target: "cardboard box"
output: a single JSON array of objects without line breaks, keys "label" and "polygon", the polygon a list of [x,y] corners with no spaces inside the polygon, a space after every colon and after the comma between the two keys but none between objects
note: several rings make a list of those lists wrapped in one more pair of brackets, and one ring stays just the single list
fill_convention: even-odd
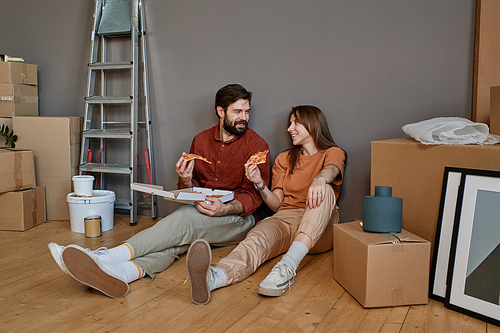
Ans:
[{"label": "cardboard box", "polygon": [[371,195],[373,195],[375,186],[392,186],[394,197],[401,197],[403,201],[403,211],[402,224],[403,228],[429,241],[434,244],[438,217],[444,172],[446,166],[462,168],[483,169],[500,171],[500,144],[494,145],[425,145],[411,138],[371,141]]},{"label": "cardboard box", "polygon": [[37,188],[25,190],[9,192],[0,194],[0,230],[8,230],[23,231],[46,221],[45,196],[45,190],[42,186]]},{"label": "cardboard box", "polygon": [[500,135],[500,85],[495,87],[491,87],[490,90],[490,132],[492,134]]},{"label": "cardboard box", "polygon": [[473,71],[474,75],[473,98],[473,107],[472,120],[478,122],[489,124],[490,108],[490,87],[500,85],[500,50],[500,20],[498,20],[500,13],[500,2],[496,0],[481,0],[476,2],[475,38],[474,67]]},{"label": "cardboard box", "polygon": [[333,276],[362,306],[367,308],[378,307],[387,307],[428,303],[428,294],[431,243],[403,229],[401,233],[373,233],[363,231],[360,221],[334,225]]},{"label": "cardboard box", "polygon": [[[12,131],[13,128],[12,123],[12,119],[10,118],[0,118],[0,128],[1,130],[2,126],[8,126],[9,128],[9,134],[11,130]],[[2,136],[0,136],[0,148],[9,147],[10,147],[10,143]],[[16,134],[15,131],[14,134]]]},{"label": "cardboard box", "polygon": [[27,116],[38,116],[38,93],[37,86],[31,85],[18,84],[0,83],[0,117]]},{"label": "cardboard box", "polygon": [[69,220],[69,210],[66,195],[72,192],[72,177],[78,174],[82,121],[82,117],[13,117],[13,125],[18,136],[16,147],[33,149],[35,157],[35,168],[38,185],[46,187],[47,220]]},{"label": "cardboard box", "polygon": [[162,186],[138,183],[132,183],[130,187],[134,190],[164,197],[165,200],[169,200],[181,203],[194,204],[194,201],[204,201],[207,203],[212,203],[209,201],[205,201],[207,196],[215,196],[224,203],[234,199],[234,193],[231,191],[196,187],[184,189],[168,191],[164,191]]},{"label": "cardboard box", "polygon": [[17,190],[33,188],[36,187],[36,183],[34,161],[34,153],[30,150],[22,150],[16,149],[4,148],[0,150],[0,193]]},{"label": "cardboard box", "polygon": [[0,83],[17,83],[29,85],[37,85],[37,65],[15,62],[0,62]]}]

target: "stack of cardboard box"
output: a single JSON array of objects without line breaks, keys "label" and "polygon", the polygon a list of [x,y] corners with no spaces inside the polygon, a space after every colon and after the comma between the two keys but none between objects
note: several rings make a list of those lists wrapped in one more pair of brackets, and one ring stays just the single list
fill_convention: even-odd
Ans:
[{"label": "stack of cardboard box", "polygon": [[37,65],[14,62],[0,62],[0,117],[27,116],[38,116],[38,100],[37,77]]},{"label": "stack of cardboard box", "polygon": [[[12,130],[12,116],[38,116],[38,100],[37,77],[37,65],[14,62],[6,62],[0,61],[0,128],[4,125]],[[0,148],[11,145],[8,142],[0,140]]]},{"label": "stack of cardboard box", "polygon": [[78,168],[80,152],[81,132],[83,121],[83,117],[12,117],[14,132],[18,137],[15,148],[32,150],[34,154],[37,184],[46,188],[47,214],[47,220],[70,220],[69,211],[66,195],[72,192],[72,177],[78,174]]},{"label": "stack of cardboard box", "polygon": [[36,183],[34,161],[34,153],[30,150],[21,150],[5,148],[0,149],[0,230],[16,230],[23,231],[46,221],[45,196],[45,191],[44,187],[37,187]]},{"label": "stack of cardboard box", "polygon": [[[7,230],[24,230],[47,220],[69,220],[69,211],[65,196],[72,191],[72,177],[78,173],[82,117],[38,117],[37,65],[13,62],[0,62],[0,127],[4,124],[17,135],[16,149],[7,149],[5,141],[0,141],[0,152],[6,156],[13,156],[5,166],[1,165],[0,178],[0,200],[0,229]],[[18,166],[31,163],[31,171],[20,171]],[[9,213],[12,219],[15,214],[17,222],[10,222],[7,226],[5,215]],[[4,182],[14,182],[9,187],[1,186]],[[32,222],[26,212],[37,211],[37,214],[31,214]],[[17,218],[22,215],[22,224]],[[32,179],[27,184],[23,183],[28,179]],[[16,212],[12,212],[15,206]]]},{"label": "stack of cardboard box", "polygon": [[[23,231],[46,221],[45,194],[45,187],[37,187],[34,163],[34,153],[30,150],[10,149],[10,142],[1,137],[0,148],[0,230],[16,230]],[[38,115],[37,65],[12,62],[0,62],[0,128],[4,125],[9,128],[9,134],[13,128],[12,117],[18,115]]]}]

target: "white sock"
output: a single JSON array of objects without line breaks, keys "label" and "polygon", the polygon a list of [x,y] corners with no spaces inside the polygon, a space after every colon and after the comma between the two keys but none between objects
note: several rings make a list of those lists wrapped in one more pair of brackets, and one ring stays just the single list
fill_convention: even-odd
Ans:
[{"label": "white sock", "polygon": [[280,261],[284,263],[295,271],[296,271],[301,261],[309,251],[308,247],[303,243],[299,241],[294,241],[287,252],[282,258]]},{"label": "white sock", "polygon": [[123,279],[125,282],[129,283],[141,278],[145,276],[145,271],[141,269],[138,265],[131,261],[127,261],[113,266],[115,267],[115,268],[119,274]]},{"label": "white sock", "polygon": [[109,249],[106,251],[99,252],[97,253],[99,260],[103,261],[110,264],[114,265],[126,262],[134,258],[134,252],[131,246],[127,243],[123,243],[123,244],[113,248]]},{"label": "white sock", "polygon": [[215,289],[220,288],[226,285],[226,276],[223,270],[217,267],[214,267],[210,266],[211,281],[210,288],[211,291]]}]

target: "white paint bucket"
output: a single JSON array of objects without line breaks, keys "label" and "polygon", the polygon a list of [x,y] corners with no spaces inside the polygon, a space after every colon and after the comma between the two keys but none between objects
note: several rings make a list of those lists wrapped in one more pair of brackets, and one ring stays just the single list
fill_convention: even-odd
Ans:
[{"label": "white paint bucket", "polygon": [[67,201],[69,206],[71,231],[78,233],[85,233],[85,218],[87,217],[96,215],[101,216],[102,222],[102,232],[112,229],[114,225],[114,212],[115,194],[113,191],[103,190],[92,190],[92,196],[82,196],[75,193],[71,193],[67,195]]},{"label": "white paint bucket", "polygon": [[92,192],[94,177],[92,176],[82,175],[72,176],[74,191],[74,193],[84,196],[92,196]]}]

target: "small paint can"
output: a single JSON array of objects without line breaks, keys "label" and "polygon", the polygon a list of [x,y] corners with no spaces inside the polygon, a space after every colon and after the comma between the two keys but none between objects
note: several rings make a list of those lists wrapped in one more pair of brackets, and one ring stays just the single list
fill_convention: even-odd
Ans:
[{"label": "small paint can", "polygon": [[85,232],[85,237],[88,237],[93,238],[102,236],[102,220],[101,216],[97,215],[93,215],[95,216],[89,216],[84,218]]}]

